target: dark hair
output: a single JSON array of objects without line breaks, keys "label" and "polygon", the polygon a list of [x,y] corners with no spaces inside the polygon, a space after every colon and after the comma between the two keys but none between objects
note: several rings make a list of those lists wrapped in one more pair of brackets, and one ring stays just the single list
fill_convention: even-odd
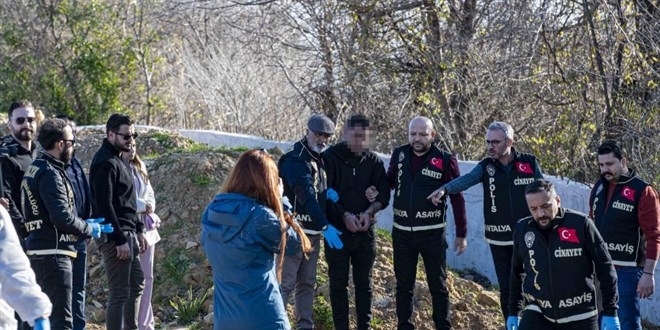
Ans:
[{"label": "dark hair", "polygon": [[369,127],[369,121],[365,115],[361,114],[353,114],[347,121],[347,126],[351,128],[355,127],[356,126],[360,126],[364,128]]},{"label": "dark hair", "polygon": [[23,108],[27,108],[27,107],[31,108],[35,109],[34,108],[30,101],[24,99],[12,103],[9,108],[8,111],[8,117],[11,117],[15,109]]},{"label": "dark hair", "polygon": [[59,114],[55,116],[55,118],[60,119],[62,119],[71,122],[75,122],[74,118],[68,115],[64,114]]},{"label": "dark hair", "polygon": [[606,155],[612,153],[616,158],[620,160],[626,156],[625,151],[623,146],[618,142],[614,140],[606,140],[602,142],[597,151],[598,155]]},{"label": "dark hair", "polygon": [[129,126],[134,124],[134,122],[128,115],[120,114],[112,114],[108,119],[106,125],[106,134],[111,131],[115,132],[119,130],[122,125],[129,125]]},{"label": "dark hair", "polygon": [[66,121],[56,118],[46,120],[39,126],[37,139],[40,145],[46,150],[53,150],[56,143],[64,139],[64,134],[65,128],[70,125]]},{"label": "dark hair", "polygon": [[525,191],[525,195],[530,194],[542,192],[546,191],[552,195],[556,195],[556,191],[554,187],[553,183],[544,179],[536,179],[531,183],[526,186]]}]

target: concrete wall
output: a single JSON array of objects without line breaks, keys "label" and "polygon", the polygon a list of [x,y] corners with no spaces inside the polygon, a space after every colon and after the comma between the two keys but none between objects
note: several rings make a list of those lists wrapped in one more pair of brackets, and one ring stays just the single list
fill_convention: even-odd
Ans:
[{"label": "concrete wall", "polygon": [[[447,253],[447,261],[450,266],[457,269],[471,268],[488,277],[493,283],[497,283],[494,267],[490,255],[489,247],[484,238],[483,214],[482,209],[483,197],[481,185],[477,185],[464,192],[468,221],[468,244],[466,252],[458,257],[453,250],[453,238],[455,234],[455,228],[451,211],[448,218],[449,224],[447,231],[450,249]],[[180,130],[180,133],[196,141],[208,144],[212,146],[241,146],[251,148],[270,148],[277,146],[284,150],[291,146],[291,142],[278,142],[266,141],[256,137],[244,135],[223,133],[212,131],[202,131]],[[551,176],[546,177],[555,184],[562,201],[562,206],[584,212],[588,212],[588,200],[590,188],[583,184]],[[660,293],[656,292],[651,299],[643,300],[641,304],[642,310],[642,317],[656,324],[660,324]],[[378,226],[390,231],[392,227],[392,210],[391,203],[389,207],[377,214]],[[460,173],[467,173],[475,166],[476,162],[460,161]],[[389,163],[389,155],[381,155],[386,165]],[[656,274],[660,274],[660,264],[656,269]]]}]

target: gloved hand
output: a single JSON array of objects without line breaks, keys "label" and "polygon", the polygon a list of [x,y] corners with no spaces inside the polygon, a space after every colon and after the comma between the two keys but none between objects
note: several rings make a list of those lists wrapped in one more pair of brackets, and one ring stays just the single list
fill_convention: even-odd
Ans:
[{"label": "gloved hand", "polygon": [[330,247],[336,249],[341,249],[343,248],[343,244],[340,238],[338,236],[342,234],[334,227],[335,226],[329,225],[327,227],[322,233],[325,239]]},{"label": "gloved hand", "polygon": [[516,316],[510,316],[507,318],[506,325],[506,329],[509,330],[518,330],[519,318]]},{"label": "gloved hand", "polygon": [[104,218],[92,218],[85,220],[90,226],[92,229],[92,237],[96,238],[100,238],[102,232],[105,233],[109,233],[113,232],[114,228],[113,228],[112,224],[99,224],[105,220]]},{"label": "gloved hand", "polygon": [[603,316],[601,320],[601,330],[621,330],[621,327],[618,316]]},{"label": "gloved hand", "polygon": [[326,198],[331,201],[335,203],[339,200],[339,197],[337,192],[332,188],[328,188],[326,191]]},{"label": "gloved hand", "polygon": [[36,330],[49,330],[51,329],[49,319],[47,318],[41,317],[37,319],[36,318],[35,323],[33,329]]}]

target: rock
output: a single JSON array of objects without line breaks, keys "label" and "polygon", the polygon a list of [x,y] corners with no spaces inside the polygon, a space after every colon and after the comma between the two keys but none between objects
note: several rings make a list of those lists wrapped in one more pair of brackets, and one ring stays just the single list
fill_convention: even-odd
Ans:
[{"label": "rock", "polygon": [[477,303],[483,306],[494,307],[499,307],[499,297],[496,293],[485,291],[483,291],[478,294],[476,299]]},{"label": "rock", "polygon": [[197,243],[192,241],[188,241],[186,244],[185,248],[188,249],[190,249],[198,246],[198,244]]},{"label": "rock", "polygon": [[103,304],[102,304],[96,300],[92,300],[92,303],[94,307],[99,309],[102,308],[103,308]]},{"label": "rock", "polygon": [[213,323],[213,316],[214,316],[213,312],[211,312],[204,316],[203,320],[205,324],[210,325],[214,324]]}]

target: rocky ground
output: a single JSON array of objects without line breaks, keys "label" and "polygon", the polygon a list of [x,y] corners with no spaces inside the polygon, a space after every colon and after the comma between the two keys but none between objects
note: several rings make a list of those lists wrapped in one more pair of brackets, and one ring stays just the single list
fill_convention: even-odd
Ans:
[{"label": "rocky ground", "polygon": [[[160,231],[163,240],[157,244],[155,259],[155,284],[153,302],[158,328],[175,329],[212,329],[212,276],[210,268],[199,245],[201,213],[216,193],[241,151],[215,150],[199,145],[175,132],[155,130],[139,130],[138,152],[146,162],[157,198],[156,212],[163,221]],[[482,276],[469,272],[453,272],[449,273],[449,287],[451,302],[451,318],[455,329],[503,329],[499,314],[499,305],[496,292],[485,288],[490,285]],[[378,234],[378,255],[374,271],[374,329],[394,329],[396,322],[394,303],[395,281],[392,264],[392,248],[388,233],[383,231]],[[103,329],[107,288],[100,256],[92,243],[89,255],[89,274],[87,312],[91,329]],[[322,258],[320,263],[315,314],[318,329],[331,329],[331,313],[328,297],[327,268]],[[432,329],[430,296],[426,285],[424,272],[421,263],[418,273],[419,283],[415,290],[415,321],[419,329]],[[78,138],[80,145],[77,154],[86,169],[104,135],[102,130],[88,130],[80,131]],[[271,150],[276,156],[281,151]]]}]

